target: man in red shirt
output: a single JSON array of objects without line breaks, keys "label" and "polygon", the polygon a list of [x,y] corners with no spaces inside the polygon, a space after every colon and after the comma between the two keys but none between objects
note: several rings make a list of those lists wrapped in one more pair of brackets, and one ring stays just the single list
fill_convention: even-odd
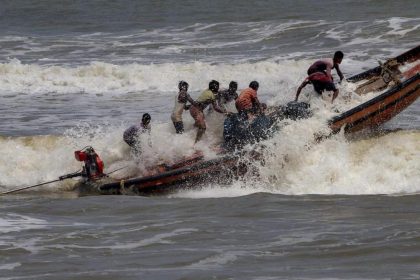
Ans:
[{"label": "man in red shirt", "polygon": [[249,114],[254,115],[259,113],[263,110],[261,104],[258,99],[257,95],[257,91],[259,87],[259,83],[257,81],[253,81],[249,84],[249,88],[244,89],[236,100],[235,105],[240,115],[246,115],[248,116]]},{"label": "man in red shirt", "polygon": [[324,71],[319,69],[326,67],[326,72],[329,76],[333,77],[331,73],[332,69],[336,69],[337,73],[338,74],[340,78],[340,83],[344,78],[344,77],[339,67],[339,65],[342,61],[344,56],[343,52],[339,51],[336,51],[332,59],[330,58],[322,59],[317,61],[311,65],[307,71],[307,74],[310,75],[316,72]]},{"label": "man in red shirt", "polygon": [[335,86],[332,79],[331,75],[330,75],[326,72],[327,68],[328,67],[324,64],[325,65],[319,65],[318,71],[311,74],[305,79],[299,87],[297,91],[295,101],[297,101],[302,89],[308,84],[312,84],[314,88],[315,91],[320,95],[322,95],[322,92],[325,90],[329,91],[333,91],[332,103],[336,97],[337,97],[339,92],[337,88]]}]

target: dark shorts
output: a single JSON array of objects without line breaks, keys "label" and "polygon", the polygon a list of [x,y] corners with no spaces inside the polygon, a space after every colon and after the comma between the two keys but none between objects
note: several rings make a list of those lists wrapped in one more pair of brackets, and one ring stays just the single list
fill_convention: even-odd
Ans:
[{"label": "dark shorts", "polygon": [[317,81],[311,81],[312,85],[313,85],[314,89],[318,94],[323,94],[321,93],[325,90],[330,91],[335,91],[336,89],[335,84],[331,82]]}]

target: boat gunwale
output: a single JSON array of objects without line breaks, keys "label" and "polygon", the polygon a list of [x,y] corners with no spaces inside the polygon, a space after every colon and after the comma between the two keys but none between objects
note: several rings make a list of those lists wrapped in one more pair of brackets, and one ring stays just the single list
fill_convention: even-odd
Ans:
[{"label": "boat gunwale", "polygon": [[[393,58],[395,60],[399,63],[403,64],[409,62],[409,63],[414,61],[420,59],[420,45],[417,46]],[[372,68],[358,74],[354,75],[349,78],[345,79],[349,82],[356,82],[376,76],[379,76],[382,70],[382,69],[381,65],[376,67]]]},{"label": "boat gunwale", "polygon": [[[364,110],[369,107],[374,105],[382,101],[386,98],[393,95],[398,92],[409,86],[413,83],[420,79],[420,73],[417,73],[417,74],[400,84],[379,95],[343,113],[338,116],[333,117],[329,122],[328,122],[330,126],[337,122],[338,122],[347,118],[356,113]],[[420,82],[419,85],[420,87]]]},{"label": "boat gunwale", "polygon": [[103,191],[117,187],[119,187],[122,183],[127,186],[138,185],[143,183],[147,183],[151,181],[163,179],[170,177],[175,176],[181,175],[190,172],[195,172],[195,171],[217,165],[224,161],[233,161],[231,160],[237,161],[238,157],[234,155],[228,155],[221,158],[214,159],[206,161],[196,163],[191,166],[184,167],[164,172],[154,175],[143,177],[139,177],[133,178],[126,180],[119,180],[116,182],[104,184],[100,186],[100,190],[104,190]]}]

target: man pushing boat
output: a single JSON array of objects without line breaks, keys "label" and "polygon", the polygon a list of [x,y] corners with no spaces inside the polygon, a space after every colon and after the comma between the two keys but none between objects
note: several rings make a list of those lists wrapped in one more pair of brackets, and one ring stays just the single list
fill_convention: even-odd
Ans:
[{"label": "man pushing boat", "polygon": [[253,116],[259,115],[264,110],[264,106],[259,100],[257,96],[257,92],[259,88],[259,83],[256,81],[252,81],[246,89],[242,90],[239,96],[236,100],[235,104],[239,114],[247,119]]},{"label": "man pushing boat", "polygon": [[138,153],[141,151],[139,146],[138,143],[138,138],[141,134],[145,133],[149,133],[150,135],[151,127],[150,123],[151,119],[151,118],[150,114],[146,113],[144,114],[143,114],[141,123],[137,125],[134,125],[130,127],[124,132],[123,137],[124,141],[132,148],[134,152]]},{"label": "man pushing boat", "polygon": [[315,91],[320,95],[322,95],[323,91],[327,90],[328,91],[333,91],[333,94],[331,102],[333,103],[334,99],[338,96],[339,91],[336,87],[330,74],[328,74],[327,70],[327,66],[326,64],[322,64],[318,66],[317,72],[315,72],[309,75],[302,83],[298,88],[296,94],[295,101],[298,101],[298,98],[301,92],[301,91],[306,85],[311,84],[313,85]]},{"label": "man pushing boat", "polygon": [[198,129],[196,137],[195,142],[196,143],[201,139],[205,132],[206,128],[206,124],[204,115],[203,111],[210,103],[215,111],[226,115],[230,114],[226,109],[222,108],[217,104],[216,99],[216,95],[218,94],[219,86],[219,81],[212,80],[209,84],[209,88],[202,92],[202,94],[197,98],[195,103],[190,108],[190,113],[195,121],[195,125]]},{"label": "man pushing boat", "polygon": [[343,59],[344,55],[342,51],[336,51],[332,59],[330,58],[322,59],[315,62],[308,68],[307,73],[309,75],[310,75],[317,72],[323,71],[325,70],[320,70],[326,68],[326,72],[331,78],[333,81],[332,75],[331,73],[332,69],[336,69],[336,71],[340,78],[340,84],[344,77],[339,67]]},{"label": "man pushing boat", "polygon": [[187,108],[191,105],[187,105],[187,102],[190,102],[190,104],[196,104],[194,100],[192,99],[188,93],[188,89],[189,85],[188,83],[184,81],[180,81],[178,86],[179,90],[178,96],[176,97],[175,102],[175,106],[172,113],[171,118],[171,119],[173,123],[177,134],[182,134],[184,131],[184,127],[182,117],[183,111],[188,110]]}]

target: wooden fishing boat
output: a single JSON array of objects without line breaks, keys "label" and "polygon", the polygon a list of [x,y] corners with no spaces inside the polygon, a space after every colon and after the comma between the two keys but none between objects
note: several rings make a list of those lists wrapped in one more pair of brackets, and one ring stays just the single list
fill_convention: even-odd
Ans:
[{"label": "wooden fishing boat", "polygon": [[329,124],[333,132],[338,132],[343,126],[346,133],[355,132],[367,128],[375,128],[390,120],[418,99],[420,95],[420,63],[414,65],[408,70],[403,72],[400,70],[403,65],[416,62],[420,60],[420,46],[418,46],[376,67],[349,78],[348,81],[360,84],[356,91],[357,93],[362,94],[369,92],[381,91],[385,90],[385,92],[362,104],[331,119]]},{"label": "wooden fishing boat", "polygon": [[[125,180],[120,180],[116,182],[101,184],[94,183],[93,190],[101,194],[125,194],[148,195],[155,195],[164,194],[175,191],[179,189],[187,189],[193,187],[197,188],[202,183],[214,182],[225,183],[239,176],[241,171],[237,164],[239,157],[235,155],[229,155],[214,159],[202,161],[186,166],[163,172],[155,175],[129,179]],[[89,191],[93,191],[91,185]]]},{"label": "wooden fishing boat", "polygon": [[[419,64],[401,74],[400,66],[420,60],[420,46],[419,46],[394,58],[386,63],[349,78],[348,81],[360,84],[357,91],[360,94],[380,90],[385,92],[358,106],[333,118],[329,122],[330,127],[333,132],[338,132],[343,126],[346,133],[354,132],[366,128],[376,127],[386,122],[413,103],[420,96],[420,83]],[[260,161],[258,153],[244,155],[238,152],[232,153],[222,148],[217,159],[205,160],[201,153],[197,153],[172,165],[159,165],[151,175],[135,178],[127,178],[119,180],[114,180],[107,178],[83,183],[78,186],[79,193],[120,194],[156,195],[199,186],[203,183],[215,182],[226,183],[247,173],[247,167],[239,161],[244,156]],[[301,117],[310,117],[309,113],[301,106],[295,108],[296,104],[289,106],[280,106],[272,109],[268,115],[274,124],[277,119],[288,118],[295,119]]]},{"label": "wooden fishing boat", "polygon": [[343,126],[346,133],[355,132],[364,129],[377,127],[388,121],[401,112],[419,98],[420,94],[420,74],[418,73],[406,81],[393,87],[382,94],[350,110],[345,112],[331,120],[329,124],[333,132],[338,132]]},{"label": "wooden fishing boat", "polygon": [[[239,163],[243,155],[235,154],[225,154],[214,159],[208,160],[193,160],[191,164],[185,164],[185,161],[179,161],[179,167],[175,166],[171,169],[151,175],[133,178],[128,178],[116,180],[109,177],[103,177],[96,180],[90,180],[82,179],[76,184],[74,188],[81,196],[86,195],[100,194],[105,195],[114,195],[129,194],[146,196],[167,194],[176,191],[191,188],[197,189],[201,185],[211,182],[221,184],[225,184],[244,175],[247,171],[247,165]],[[199,157],[201,155],[195,155],[189,158]],[[253,155],[248,155],[245,157],[252,157]],[[253,156],[257,159],[258,155]]]}]

